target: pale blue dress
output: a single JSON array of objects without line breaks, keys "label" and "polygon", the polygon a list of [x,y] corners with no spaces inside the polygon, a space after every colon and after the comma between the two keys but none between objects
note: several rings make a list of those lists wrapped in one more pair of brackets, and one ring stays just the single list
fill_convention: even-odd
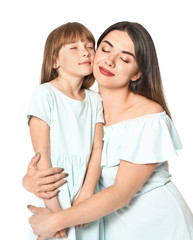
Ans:
[{"label": "pale blue dress", "polygon": [[111,186],[114,182],[121,159],[130,162],[137,164],[155,163],[159,163],[152,175],[144,185],[135,195],[129,205],[110,214],[104,217],[104,230],[102,230],[105,240],[193,240],[193,216],[189,208],[177,188],[171,181],[171,175],[168,170],[168,160],[176,156],[178,151],[182,146],[173,123],[165,112],[148,115],[118,123],[111,126],[104,127],[104,144],[101,163],[102,171],[100,181],[101,189]]},{"label": "pale blue dress", "polygon": [[[67,182],[60,188],[60,192],[58,195],[59,201],[63,209],[69,208],[79,192],[83,183],[92,148],[93,141],[96,123],[103,123],[103,108],[101,99],[99,94],[90,90],[85,90],[85,99],[82,101],[75,100],[66,96],[49,82],[38,86],[33,93],[29,106],[28,113],[28,119],[30,120],[31,116],[35,116],[45,121],[50,126],[50,140],[51,162],[53,167],[59,167],[64,168],[64,171],[68,173]],[[81,240],[86,239],[99,240],[99,221],[92,222],[86,228],[82,228],[77,230],[73,227],[69,228],[68,233],[68,240]],[[36,196],[34,204],[37,206],[44,206],[44,201]],[[34,240],[38,238],[30,230],[29,238]]]}]

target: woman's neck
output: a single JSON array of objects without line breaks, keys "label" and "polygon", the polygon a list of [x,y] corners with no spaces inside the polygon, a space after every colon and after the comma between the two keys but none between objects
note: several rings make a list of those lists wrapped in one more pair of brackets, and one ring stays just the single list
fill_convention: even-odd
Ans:
[{"label": "woman's neck", "polygon": [[104,115],[105,121],[107,126],[108,125],[121,121],[125,120],[125,117],[127,120],[127,115],[128,111],[134,107],[136,101],[136,97],[134,93],[128,90],[128,88],[122,89],[124,88],[116,89],[111,89],[103,88],[99,86],[99,91],[101,96],[103,100],[104,111]]}]

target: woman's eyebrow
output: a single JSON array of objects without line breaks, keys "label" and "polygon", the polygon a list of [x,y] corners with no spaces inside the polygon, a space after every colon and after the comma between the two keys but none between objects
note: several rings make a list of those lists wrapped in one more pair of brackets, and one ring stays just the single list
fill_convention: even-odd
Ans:
[{"label": "woman's eyebrow", "polygon": [[[132,53],[128,51],[122,50],[121,52],[125,54],[127,54],[133,57],[134,57],[135,60],[135,55]],[[111,43],[107,40],[102,41],[106,43],[109,45],[109,46],[113,48],[114,47],[112,43]]]},{"label": "woman's eyebrow", "polygon": [[102,41],[106,43],[112,47],[114,47],[112,43],[111,43],[107,40]]}]

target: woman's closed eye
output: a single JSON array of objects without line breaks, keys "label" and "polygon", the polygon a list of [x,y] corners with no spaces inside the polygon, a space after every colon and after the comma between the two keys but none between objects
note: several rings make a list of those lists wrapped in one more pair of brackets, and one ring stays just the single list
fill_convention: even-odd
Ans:
[{"label": "woman's closed eye", "polygon": [[102,48],[101,50],[104,52],[108,52],[106,53],[110,52],[109,49]]},{"label": "woman's closed eye", "polygon": [[121,60],[126,63],[129,63],[129,60],[127,59],[123,59],[125,58],[120,57]]}]

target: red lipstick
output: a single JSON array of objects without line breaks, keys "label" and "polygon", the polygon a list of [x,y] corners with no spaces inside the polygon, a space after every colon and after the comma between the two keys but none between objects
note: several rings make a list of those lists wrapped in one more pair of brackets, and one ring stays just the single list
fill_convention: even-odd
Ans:
[{"label": "red lipstick", "polygon": [[106,76],[115,76],[112,72],[108,70],[101,66],[99,66],[99,69],[102,74]]}]

